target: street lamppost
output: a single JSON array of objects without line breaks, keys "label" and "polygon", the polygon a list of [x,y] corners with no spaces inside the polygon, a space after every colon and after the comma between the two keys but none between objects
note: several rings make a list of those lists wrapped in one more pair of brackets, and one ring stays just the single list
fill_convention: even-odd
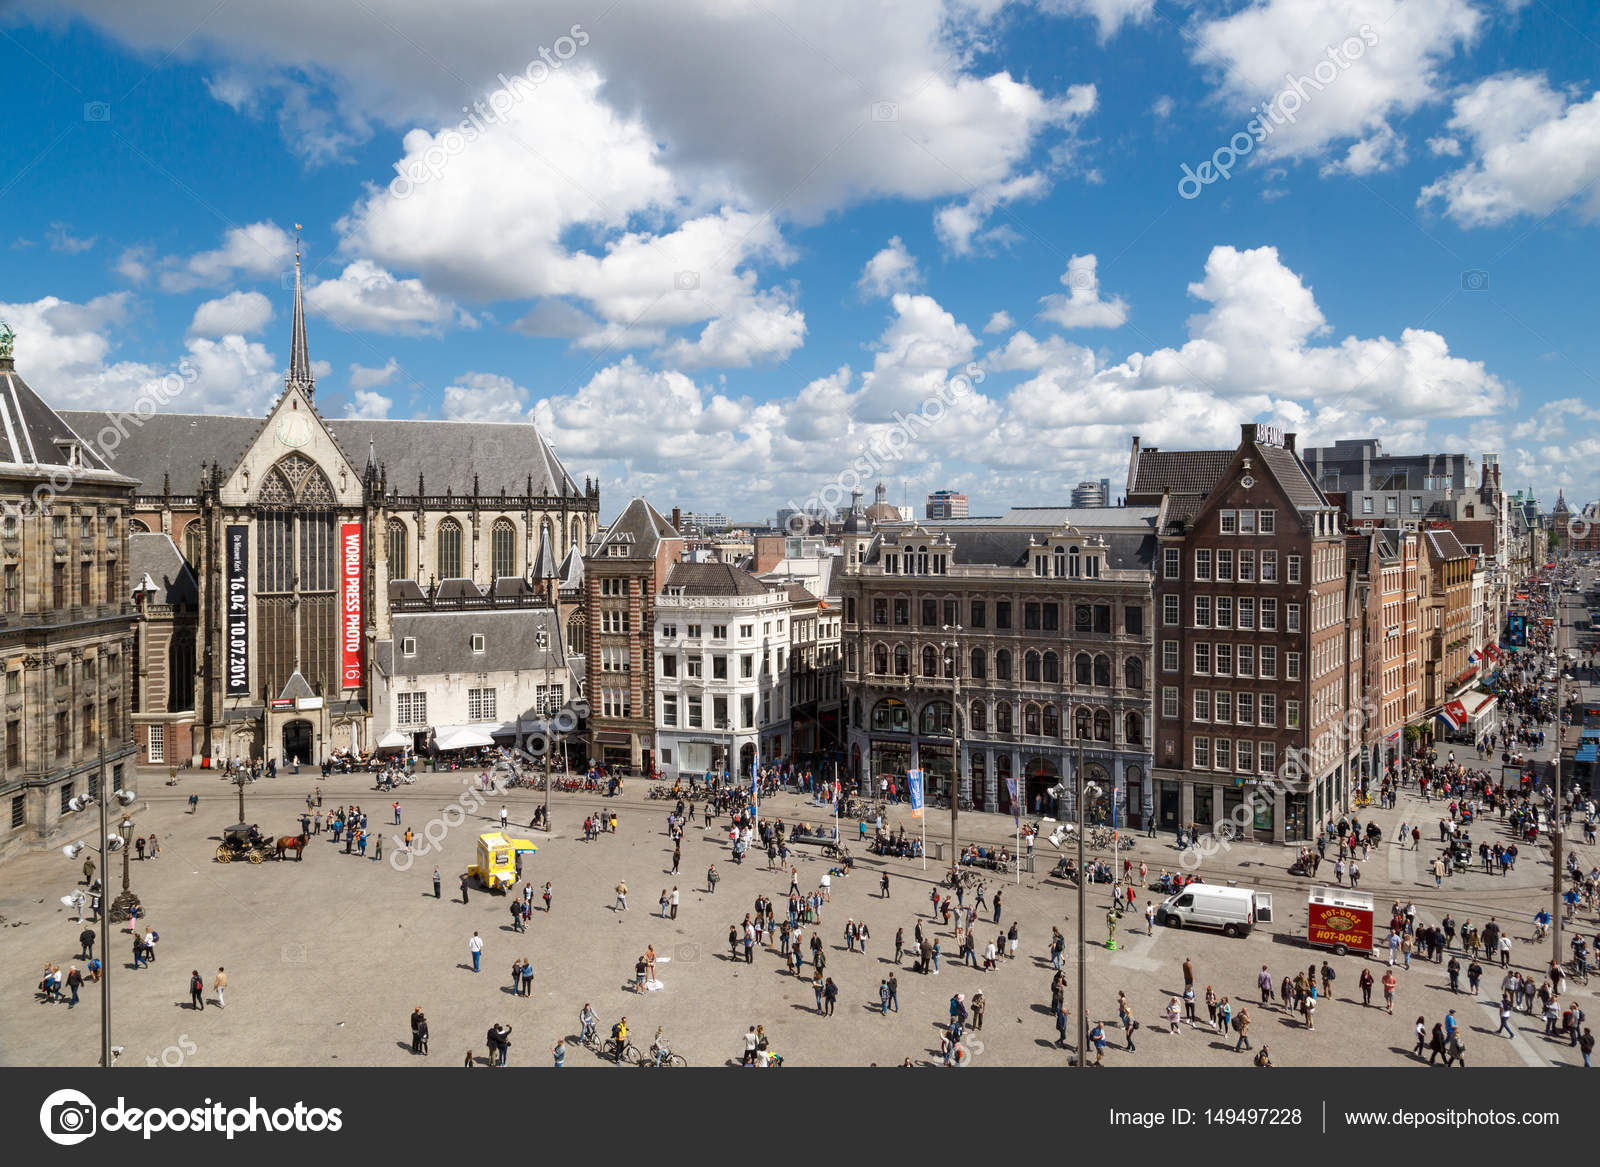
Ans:
[{"label": "street lamppost", "polygon": [[1077,864],[1078,868],[1077,891],[1077,1055],[1075,1065],[1080,1068],[1086,1066],[1085,1049],[1087,1038],[1086,1009],[1086,885],[1084,823],[1083,809],[1085,792],[1085,756],[1082,738],[1078,742],[1075,782],[1074,814],[1077,821]]},{"label": "street lamppost", "polygon": [[[104,770],[105,755],[102,743],[100,758],[101,775],[97,787],[98,823],[101,846],[93,849],[101,856],[101,908],[98,919],[101,948],[101,1066],[112,1065],[112,1048],[110,1043],[111,1013],[109,945],[109,928],[114,908],[104,900],[105,878],[109,864],[109,851],[121,850],[124,854],[123,890],[115,902],[121,913],[119,919],[127,918],[127,906],[139,904],[137,898],[129,889],[126,859],[128,850],[127,835],[109,835],[107,825],[107,794]],[[82,842],[63,847],[63,853],[68,860],[75,861],[87,846]],[[133,791],[117,790],[114,797],[125,807],[137,799]],[[85,801],[75,798],[68,804],[73,811],[85,809]],[[91,877],[89,894],[93,895],[93,881]]]},{"label": "street lamppost", "polygon": [[248,769],[241,767],[236,770],[232,781],[236,785],[239,803],[238,821],[241,825],[245,823],[244,788],[251,780]]},{"label": "street lamppost", "polygon": [[952,714],[951,721],[952,765],[950,798],[951,820],[951,857],[952,871],[956,871],[959,860],[958,819],[961,787],[962,760],[960,739],[959,652],[959,636],[963,629],[958,625],[943,625],[943,630],[951,639],[941,642],[942,655],[949,662],[952,685]]},{"label": "street lamppost", "polygon": [[1552,638],[1557,671],[1555,732],[1556,744],[1553,762],[1553,781],[1555,800],[1551,821],[1552,850],[1552,967],[1559,969],[1563,962],[1562,941],[1562,896],[1564,833],[1563,827],[1564,809],[1561,771],[1562,767],[1562,720],[1564,701],[1564,669],[1561,658],[1561,637],[1564,620],[1564,606],[1558,598],[1555,604],[1555,618]]}]

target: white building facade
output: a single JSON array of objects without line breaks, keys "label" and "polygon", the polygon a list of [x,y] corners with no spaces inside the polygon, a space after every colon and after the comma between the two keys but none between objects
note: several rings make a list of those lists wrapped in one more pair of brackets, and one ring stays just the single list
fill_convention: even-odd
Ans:
[{"label": "white building facade", "polygon": [[753,762],[766,763],[787,757],[790,751],[789,684],[791,601],[787,588],[770,588],[746,571],[724,564],[681,563],[674,565],[655,604],[653,629],[655,720],[660,770],[668,775],[731,771],[747,774]]}]

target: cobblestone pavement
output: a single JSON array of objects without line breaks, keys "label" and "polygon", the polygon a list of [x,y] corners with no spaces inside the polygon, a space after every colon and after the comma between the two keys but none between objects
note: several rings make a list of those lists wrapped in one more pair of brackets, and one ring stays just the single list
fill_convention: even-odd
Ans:
[{"label": "cobblestone pavement", "polygon": [[[553,794],[553,830],[524,868],[536,889],[554,883],[553,912],[537,910],[526,934],[512,933],[506,898],[474,890],[464,905],[456,886],[481,830],[497,827],[501,803],[526,824],[539,794],[465,795],[458,775],[426,774],[394,795],[373,791],[369,777],[278,776],[247,790],[247,817],[272,835],[295,831],[306,793],[320,783],[326,806],[358,802],[386,835],[383,861],[343,854],[326,833],[314,839],[303,862],[215,863],[217,832],[237,817],[234,789],[209,772],[185,772],[175,788],[145,776],[135,832],[161,836],[161,857],[132,863],[132,884],[160,936],[154,965],[133,972],[127,931],[113,939],[114,1039],[131,1065],[412,1065],[407,1017],[420,1004],[431,1021],[431,1064],[460,1065],[468,1050],[485,1057],[484,1031],[497,1020],[513,1025],[511,1065],[548,1065],[554,1038],[575,1033],[579,1007],[591,1001],[605,1028],[624,1013],[641,1048],[660,1025],[692,1066],[737,1063],[746,1027],[760,1023],[790,1065],[933,1062],[951,995],[983,989],[989,1006],[983,1030],[970,1033],[973,1065],[1064,1065],[1048,1004],[1050,926],[1066,932],[1071,970],[1077,894],[1046,875],[1056,856],[1044,843],[1036,873],[991,881],[1006,893],[1000,926],[980,916],[979,943],[1018,921],[1020,953],[989,974],[944,957],[938,977],[899,969],[899,1013],[878,1014],[877,984],[891,972],[894,930],[925,921],[938,861],[877,860],[858,845],[854,876],[836,880],[820,927],[840,996],[836,1016],[818,1017],[809,981],[787,976],[776,950],[732,961],[725,937],[764,892],[782,908],[789,875],[765,870],[764,858],[735,867],[721,833],[687,833],[680,876],[671,877],[664,802]],[[1192,1028],[1170,1037],[1161,1010],[1182,985],[1180,963],[1193,959],[1198,983],[1252,1006],[1252,1041],[1270,1043],[1277,1064],[1404,1065],[1418,1013],[1438,1021],[1452,1005],[1465,1022],[1472,1065],[1579,1064],[1578,1051],[1544,1038],[1537,1018],[1519,1018],[1515,1040],[1497,1037],[1491,997],[1451,996],[1442,967],[1418,962],[1402,973],[1395,1016],[1357,1004],[1360,957],[1336,958],[1336,999],[1322,1004],[1313,1033],[1276,1008],[1257,1013],[1255,975],[1264,962],[1277,978],[1324,958],[1294,939],[1305,928],[1305,881],[1287,874],[1290,848],[1238,843],[1201,864],[1202,877],[1275,892],[1277,919],[1243,940],[1190,931],[1119,929],[1117,952],[1092,946],[1087,957],[1090,1015],[1109,1020],[1107,1065],[1235,1065],[1234,1039]],[[35,988],[46,964],[72,961],[80,926],[59,901],[82,873],[58,848],[87,830],[0,866],[0,1063],[87,1066],[98,1060],[98,987],[88,985],[77,1009],[41,1002]],[[1528,942],[1531,915],[1548,899],[1548,854],[1527,850],[1510,878],[1466,873],[1436,892],[1424,866],[1432,854],[1428,837],[1418,853],[1385,842],[1362,868],[1381,912],[1393,898],[1414,899],[1422,917],[1510,921],[1518,967],[1542,970],[1549,952]],[[219,964],[228,970],[227,1008],[190,1009],[187,976],[198,968],[210,983]],[[1438,808],[1403,799],[1400,808],[1372,815],[1392,840],[1401,818],[1424,823],[1424,835],[1436,839]],[[1131,840],[1133,862],[1176,869],[1180,856],[1169,836]],[[1010,818],[964,814],[963,837],[997,845],[1011,836]],[[647,944],[658,952],[660,991],[637,995],[623,989]],[[1142,1025],[1130,1054],[1114,1029],[1116,991],[1125,990]],[[619,812],[619,833],[583,842],[581,818],[602,805]],[[763,815],[818,822],[819,810],[788,794],[764,803]],[[1108,888],[1090,887],[1087,934],[1103,943]],[[845,952],[842,937],[847,917],[870,925],[870,955]],[[511,995],[510,965],[524,955],[536,968],[531,998]],[[439,841],[435,854],[400,856],[397,837],[407,827]],[[829,862],[809,854],[797,860],[802,889],[814,888]],[[682,902],[676,921],[655,914],[659,892],[677,884]],[[467,943],[475,929],[484,938],[483,972],[473,974]],[[474,808],[453,828],[437,817],[454,801]],[[930,811],[929,840],[948,836],[948,816]],[[631,889],[626,913],[612,910],[619,879]],[[592,1054],[573,1048],[569,1068],[601,1064]],[[434,899],[430,876],[437,861],[444,878],[443,899]],[[710,862],[724,875],[714,894],[705,889]],[[892,899],[878,898],[879,874],[891,873]],[[395,797],[403,806],[403,826],[387,825]],[[1592,989],[1577,998],[1600,1021]],[[197,815],[185,812],[190,792],[201,795]]]}]

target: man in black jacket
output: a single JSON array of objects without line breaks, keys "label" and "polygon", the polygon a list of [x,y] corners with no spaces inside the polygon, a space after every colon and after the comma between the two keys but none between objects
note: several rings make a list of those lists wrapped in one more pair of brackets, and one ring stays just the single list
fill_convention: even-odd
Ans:
[{"label": "man in black jacket", "polygon": [[79,939],[80,943],[80,958],[86,960],[93,958],[93,946],[96,938],[94,930],[90,928],[85,928],[80,933]]}]

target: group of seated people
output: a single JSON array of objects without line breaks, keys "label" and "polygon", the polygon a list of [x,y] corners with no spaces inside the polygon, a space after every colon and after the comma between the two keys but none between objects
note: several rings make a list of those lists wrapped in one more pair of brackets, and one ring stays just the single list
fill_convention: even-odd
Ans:
[{"label": "group of seated people", "polygon": [[961,865],[991,867],[1002,866],[1009,863],[1012,859],[1007,848],[993,849],[970,843],[962,852],[960,859]]},{"label": "group of seated people", "polygon": [[[1110,863],[1104,860],[1092,860],[1087,865],[1089,883],[1111,883],[1115,881],[1114,871]],[[1075,860],[1063,857],[1058,863],[1051,875],[1068,879],[1075,883],[1077,879],[1077,868]]]},{"label": "group of seated people", "polygon": [[907,836],[903,827],[896,833],[879,831],[875,835],[869,848],[874,854],[906,858],[917,858],[923,855],[921,836]]},{"label": "group of seated people", "polygon": [[1202,878],[1196,875],[1183,873],[1172,873],[1162,869],[1152,886],[1152,890],[1158,889],[1168,895],[1174,894],[1190,884],[1204,882]]}]

